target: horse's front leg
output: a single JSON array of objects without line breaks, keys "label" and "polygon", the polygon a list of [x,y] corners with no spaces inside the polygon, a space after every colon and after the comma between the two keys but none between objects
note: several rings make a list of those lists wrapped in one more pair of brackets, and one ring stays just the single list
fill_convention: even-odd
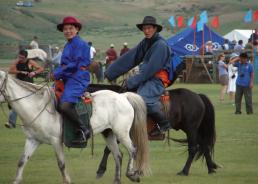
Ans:
[{"label": "horse's front leg", "polygon": [[22,180],[22,176],[24,168],[27,162],[33,154],[34,152],[37,148],[39,144],[39,142],[34,139],[30,138],[27,138],[25,143],[24,152],[20,159],[18,163],[17,171],[15,179],[13,183],[16,184],[20,184]]},{"label": "horse's front leg", "polygon": [[60,140],[56,140],[58,141],[55,143],[53,143],[53,145],[56,155],[58,166],[62,175],[63,179],[63,183],[66,184],[70,184],[71,182],[70,177],[66,170],[65,163],[65,159],[64,155],[63,146]]}]

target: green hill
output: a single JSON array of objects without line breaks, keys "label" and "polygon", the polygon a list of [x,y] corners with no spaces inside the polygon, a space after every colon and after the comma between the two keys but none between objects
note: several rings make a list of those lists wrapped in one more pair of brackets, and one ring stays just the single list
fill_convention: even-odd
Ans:
[{"label": "green hill", "polygon": [[[38,35],[40,43],[52,44],[62,46],[64,42],[63,36],[60,32],[56,31],[56,25],[61,21],[64,16],[71,15],[78,17],[84,26],[80,34],[87,40],[91,40],[96,48],[104,51],[112,41],[119,49],[123,42],[127,41],[130,46],[135,45],[142,36],[135,26],[136,23],[141,22],[145,15],[155,15],[165,27],[169,27],[167,20],[170,15],[182,15],[188,18],[197,15],[203,10],[207,10],[210,19],[215,15],[219,15],[221,27],[221,35],[233,29],[237,28],[241,29],[254,28],[255,24],[248,24],[243,22],[243,18],[247,10],[251,8],[254,10],[258,9],[258,0],[218,0],[214,1],[196,0],[193,1],[185,0],[95,0],[39,0],[33,3],[34,7],[16,7],[16,0],[1,0],[0,5],[0,57],[11,57],[14,53],[9,53],[7,49],[9,45],[14,46],[22,42],[26,44],[31,40],[34,35]],[[179,31],[178,29],[173,31],[165,29],[162,33],[166,38]]]}]

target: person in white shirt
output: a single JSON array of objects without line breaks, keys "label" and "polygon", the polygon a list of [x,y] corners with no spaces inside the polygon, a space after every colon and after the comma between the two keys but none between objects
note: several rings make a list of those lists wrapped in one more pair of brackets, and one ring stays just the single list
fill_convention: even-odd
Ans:
[{"label": "person in white shirt", "polygon": [[37,39],[37,36],[34,36],[32,41],[31,42],[29,46],[30,46],[30,49],[39,49],[39,45],[37,41],[38,37]]},{"label": "person in white shirt", "polygon": [[232,53],[230,57],[228,68],[228,73],[229,79],[227,93],[229,94],[229,98],[233,105],[234,105],[235,96],[236,88],[236,81],[238,73],[238,71],[237,73],[238,68],[234,66],[232,61],[237,58],[238,58],[238,55],[236,53]]},{"label": "person in white shirt", "polygon": [[92,42],[88,42],[88,44],[90,47],[90,56],[92,62],[96,54],[96,49],[92,46]]},{"label": "person in white shirt", "polygon": [[229,50],[229,41],[230,40],[226,39],[224,41],[223,47],[222,45],[223,49],[224,50]]}]

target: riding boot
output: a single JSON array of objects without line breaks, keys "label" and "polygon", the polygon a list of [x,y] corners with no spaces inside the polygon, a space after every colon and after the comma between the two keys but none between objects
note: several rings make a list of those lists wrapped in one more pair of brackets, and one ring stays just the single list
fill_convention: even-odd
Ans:
[{"label": "riding boot", "polygon": [[71,142],[76,143],[82,143],[87,141],[87,139],[89,139],[91,135],[91,132],[89,128],[87,128],[85,124],[81,121],[77,112],[75,108],[75,104],[73,103],[66,102],[62,104],[61,105],[61,110],[64,115],[65,116],[71,121],[78,127],[77,137]]},{"label": "riding boot", "polygon": [[151,117],[153,121],[157,123],[157,125],[156,129],[152,130],[149,134],[151,136],[156,136],[161,134],[165,132],[171,128],[170,125],[170,123],[163,112],[158,112],[150,114],[150,118]]}]

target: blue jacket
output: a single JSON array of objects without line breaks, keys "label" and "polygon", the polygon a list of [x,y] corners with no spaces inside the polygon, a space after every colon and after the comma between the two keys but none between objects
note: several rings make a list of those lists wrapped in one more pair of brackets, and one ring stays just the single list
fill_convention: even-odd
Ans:
[{"label": "blue jacket", "polygon": [[88,44],[84,41],[77,35],[71,40],[67,42],[65,46],[62,54],[60,66],[54,71],[54,78],[57,80],[61,79],[63,80],[65,85],[65,89],[64,93],[61,98],[61,102],[78,102],[79,97],[83,94],[87,87],[90,81],[90,74],[88,70],[86,69],[90,64],[91,63],[90,56],[90,48]]},{"label": "blue jacket", "polygon": [[162,69],[169,71],[170,66],[171,52],[170,48],[165,40],[157,33],[150,39],[144,38],[137,46],[130,50],[126,53],[113,62],[107,69],[105,74],[108,79],[112,80],[123,74],[127,72],[134,67],[140,64],[139,69],[139,73],[131,77],[127,80],[127,85],[128,89],[137,89],[137,93],[142,97],[146,104],[148,113],[155,113],[160,111],[161,105],[159,100],[165,89],[165,88],[162,82],[159,78],[155,77],[156,72]]},{"label": "blue jacket", "polygon": [[236,67],[238,67],[238,76],[236,82],[237,85],[245,87],[249,87],[250,86],[251,76],[251,75],[254,71],[253,65],[250,63],[245,63],[245,64],[238,62],[237,62],[233,65]]},{"label": "blue jacket", "polygon": [[157,32],[151,39],[144,38],[138,45],[120,57],[108,67],[105,73],[106,76],[109,80],[113,80],[141,63],[139,68],[140,72],[134,76],[130,77],[127,81],[127,87],[130,89],[137,88],[145,82],[150,79],[155,77],[155,73],[162,69],[169,70],[170,60],[171,54],[171,50],[167,43],[165,39],[161,37]]}]

